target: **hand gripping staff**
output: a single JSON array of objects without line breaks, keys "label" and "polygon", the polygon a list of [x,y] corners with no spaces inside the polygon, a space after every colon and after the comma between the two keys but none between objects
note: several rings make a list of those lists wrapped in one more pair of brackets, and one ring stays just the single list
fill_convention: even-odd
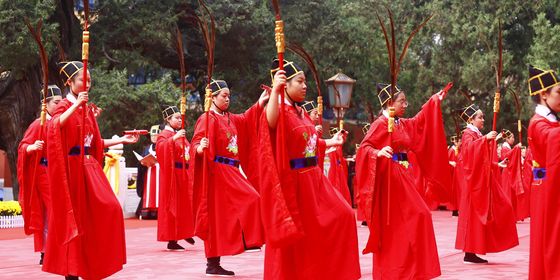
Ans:
[{"label": "hand gripping staff", "polygon": [[[388,121],[389,145],[390,147],[392,144],[392,132],[394,131],[395,119],[395,109],[393,106],[392,96],[396,91],[396,85],[397,79],[400,69],[400,67],[412,40],[419,30],[426,25],[429,20],[434,16],[432,15],[426,19],[417,27],[412,31],[404,45],[398,60],[396,56],[396,44],[394,22],[392,13],[390,9],[387,9],[389,16],[391,31],[391,41],[389,41],[389,36],[384,23],[378,13],[376,13],[377,18],[383,32],[387,48],[390,72],[391,84],[390,90],[391,98],[389,98],[389,105],[388,109],[389,115]],[[387,219],[387,225],[390,225],[390,203],[392,168],[392,162],[390,162],[388,166],[388,196]]]}]

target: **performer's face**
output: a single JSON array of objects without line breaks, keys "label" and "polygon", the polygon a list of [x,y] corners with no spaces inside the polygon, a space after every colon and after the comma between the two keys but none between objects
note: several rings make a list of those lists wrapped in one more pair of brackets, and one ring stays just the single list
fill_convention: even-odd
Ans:
[{"label": "performer's face", "polygon": [[306,79],[304,74],[303,73],[299,73],[287,82],[286,89],[290,99],[295,102],[302,102],[305,100],[307,87],[306,84]]},{"label": "performer's face", "polygon": [[230,101],[230,91],[228,88],[224,88],[216,95],[212,97],[213,102],[215,107],[216,105],[220,111],[227,111],[229,107]]},{"label": "performer's face", "polygon": [[402,92],[398,94],[396,99],[393,102],[393,106],[395,109],[395,116],[399,117],[403,117],[406,111],[407,106],[408,108],[408,103],[404,92]]},{"label": "performer's face", "polygon": [[310,111],[309,115],[311,119],[314,123],[317,123],[319,120],[319,115],[317,110],[315,109],[314,109]]},{"label": "performer's face", "polygon": [[[83,69],[76,74],[75,74],[73,78],[69,80],[69,86],[72,92],[76,95],[81,92],[84,91],[83,70]],[[89,71],[88,70],[87,80],[87,84],[86,91],[90,91],[89,90],[91,86],[91,79]]]},{"label": "performer's face", "polygon": [[471,124],[476,127],[480,130],[483,129],[484,125],[484,114],[480,111],[479,110],[471,120]]},{"label": "performer's face", "polygon": [[181,128],[182,122],[181,114],[180,113],[176,113],[167,119],[168,123],[172,128],[177,130]]},{"label": "performer's face", "polygon": [[514,136],[512,135],[506,139],[507,142],[510,146],[514,144],[515,140]]},{"label": "performer's face", "polygon": [[546,103],[542,105],[547,105],[551,108],[550,109],[557,113],[560,112],[560,85],[557,85],[552,88],[548,91],[544,93],[541,93],[541,101]]},{"label": "performer's face", "polygon": [[149,136],[151,137],[150,138],[151,142],[155,144],[157,141],[158,134],[157,136],[157,134],[153,134]]},{"label": "performer's face", "polygon": [[47,102],[47,112],[51,115],[53,115],[56,108],[58,104],[62,99],[62,97],[60,96],[52,96]]}]

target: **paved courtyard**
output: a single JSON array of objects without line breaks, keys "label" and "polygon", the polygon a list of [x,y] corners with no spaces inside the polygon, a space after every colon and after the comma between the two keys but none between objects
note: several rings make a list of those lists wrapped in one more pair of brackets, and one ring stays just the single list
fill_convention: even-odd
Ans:
[{"label": "paved courtyard", "polygon": [[[162,279],[205,279],[205,262],[203,246],[202,241],[197,239],[194,247],[183,242],[179,242],[188,249],[183,252],[169,252],[165,250],[165,243],[156,242],[156,221],[128,219],[125,223],[126,227],[127,256],[128,261],[123,270],[107,279]],[[478,280],[489,279],[527,279],[529,250],[529,220],[517,224],[520,245],[505,252],[490,254],[485,257],[490,263],[486,265],[467,265],[462,262],[463,253],[454,249],[455,234],[457,218],[451,217],[451,213],[447,211],[433,211],[433,215],[436,237],[442,272],[442,276],[437,279],[474,279]],[[33,252],[33,238],[23,235],[23,228],[17,229],[0,229],[0,279],[64,279],[60,276],[44,273],[38,264],[39,254]],[[262,279],[264,251],[222,258],[222,266],[236,272],[236,279]],[[363,279],[372,279],[372,255],[360,255],[360,261]],[[359,251],[364,247],[368,234],[368,228],[358,227],[358,234],[360,246]]]}]

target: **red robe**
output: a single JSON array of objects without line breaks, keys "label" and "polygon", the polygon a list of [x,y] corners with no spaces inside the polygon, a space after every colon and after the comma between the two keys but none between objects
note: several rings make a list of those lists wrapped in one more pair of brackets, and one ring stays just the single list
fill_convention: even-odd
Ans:
[{"label": "red robe", "polygon": [[[189,164],[189,153],[190,145],[185,138],[176,141],[172,138],[176,133],[168,127],[160,132],[156,145],[156,152],[160,166],[160,188],[158,216],[158,222],[157,241],[163,241],[180,240],[194,236],[194,217],[192,203],[192,196],[193,196],[191,176],[188,172]],[[183,166],[182,155],[185,159],[185,166]],[[183,141],[187,147],[183,149]]]},{"label": "red robe", "polygon": [[206,257],[213,257],[240,254],[245,250],[244,243],[248,247],[260,247],[264,242],[264,237],[260,215],[260,198],[257,191],[241,173],[238,167],[214,161],[220,157],[239,161],[242,157],[248,160],[240,163],[249,178],[258,178],[249,160],[253,161],[257,159],[241,154],[252,152],[242,147],[251,147],[250,141],[257,142],[243,133],[249,133],[246,126],[250,124],[255,128],[257,117],[261,110],[258,105],[254,106],[243,114],[233,114],[227,113],[223,115],[210,111],[208,138],[210,142],[206,155],[207,164],[208,188],[204,194],[202,175],[203,169],[202,155],[195,154],[201,139],[206,135],[206,113],[200,116],[195,126],[195,130],[192,141],[192,157],[196,158],[194,189],[195,194],[196,224],[196,235],[205,241],[205,249]]},{"label": "red robe", "polygon": [[[519,146],[515,146],[514,148],[506,152],[504,159],[507,159],[507,165],[502,171],[502,188],[504,192],[509,199],[515,214],[516,221],[518,216],[517,197],[523,194],[524,192],[522,174],[521,149]],[[508,149],[505,146],[504,149]]]},{"label": "red robe", "polygon": [[311,160],[316,156],[321,142],[313,124],[301,114],[301,108],[286,105],[284,111],[285,139],[290,142],[285,146],[286,152],[282,166],[277,167],[275,156],[278,152],[277,139],[277,129],[269,129],[265,111],[260,118],[259,138],[261,145],[259,157],[261,180],[262,215],[266,233],[267,247],[265,253],[264,279],[358,279],[361,275],[359,266],[357,232],[353,210],[339,192],[335,190],[317,165],[302,166],[298,169],[289,168],[290,159]]},{"label": "red robe", "polygon": [[[448,210],[459,210],[459,203],[461,195],[460,189],[461,185],[460,181],[463,181],[463,178],[459,176],[459,173],[456,168],[450,165],[452,179],[452,183],[449,186],[450,200],[447,206]],[[451,146],[448,150],[448,158],[450,162],[454,162],[457,164],[459,149],[456,148],[456,146]]]},{"label": "red robe", "polygon": [[[377,158],[378,151],[384,147],[392,145],[394,153],[405,153],[412,150],[416,155],[419,167],[426,178],[441,186],[448,185],[451,179],[447,158],[445,136],[439,98],[434,95],[414,118],[399,120],[391,137],[387,131],[388,119],[383,115],[373,122],[358,151],[356,164],[358,188],[361,192],[359,201],[365,211],[370,233],[364,253],[374,252],[374,279],[429,279],[441,275],[431,213],[415,187],[415,179],[405,165],[384,157]],[[389,174],[389,164],[393,165]]]},{"label": "red robe", "polygon": [[[161,169],[159,163],[155,163],[155,165],[147,168],[144,180],[144,189],[142,201],[142,208],[148,211],[152,211],[157,212],[159,207],[160,189],[160,177]],[[153,149],[155,145],[153,144],[148,147],[148,153],[156,153]],[[192,194],[191,195],[191,200],[192,202]],[[192,186],[191,189],[190,187],[192,193]],[[189,204],[192,204],[190,201]]]},{"label": "red robe", "polygon": [[456,168],[461,170],[466,182],[465,187],[462,191],[455,247],[466,252],[481,254],[500,252],[519,245],[516,227],[516,220],[509,198],[503,191],[501,187],[501,174],[497,165],[492,159],[495,152],[495,141],[489,141],[480,133],[467,128],[463,131],[461,150]]},{"label": "red robe", "polygon": [[[40,123],[40,119],[36,119],[27,129],[22,140],[19,145],[18,150],[17,172],[20,189],[18,200],[21,206],[24,219],[24,230],[27,235],[34,234],[34,250],[37,252],[44,250],[44,235],[46,232],[47,221],[50,210],[50,191],[46,163],[40,164],[41,157],[46,159],[47,122],[43,127],[43,141],[45,141],[42,151],[36,151],[29,153],[26,150],[28,146],[33,144],[39,139],[41,127]],[[35,171],[35,179],[32,178]]]},{"label": "red robe", "polygon": [[50,181],[52,201],[52,218],[49,222],[49,228],[43,270],[47,272],[63,275],[74,275],[87,279],[98,279],[107,277],[119,271],[126,262],[126,255],[124,225],[122,210],[100,165],[103,159],[103,143],[93,111],[89,107],[84,130],[85,146],[89,146],[89,155],[85,155],[83,165],[80,164],[80,132],[83,110],[81,106],[67,119],[65,125],[61,127],[59,117],[73,104],[68,99],[64,99],[59,104],[49,125],[47,153],[48,157],[48,172]]},{"label": "red robe", "polygon": [[327,154],[329,158],[330,162],[330,167],[328,173],[328,178],[334,188],[341,193],[341,194],[350,206],[352,204],[351,200],[350,193],[348,185],[348,168],[346,160],[343,156],[342,147],[343,146],[339,146],[333,151]]},{"label": "red robe", "polygon": [[530,217],[531,199],[531,187],[533,179],[532,166],[532,157],[531,152],[529,148],[527,148],[525,158],[523,159],[522,168],[523,193],[517,195],[517,220],[523,220]]},{"label": "red robe", "polygon": [[559,254],[560,250],[559,235],[558,228],[560,224],[558,217],[560,210],[558,203],[560,197],[558,191],[558,182],[560,182],[558,166],[560,162],[560,147],[558,146],[560,130],[560,126],[558,122],[552,122],[540,115],[536,114],[532,118],[529,125],[528,134],[528,141],[533,157],[533,168],[546,168],[546,177],[543,179],[533,179],[531,194],[531,230],[530,249],[529,272],[529,279],[556,279],[560,278]]}]

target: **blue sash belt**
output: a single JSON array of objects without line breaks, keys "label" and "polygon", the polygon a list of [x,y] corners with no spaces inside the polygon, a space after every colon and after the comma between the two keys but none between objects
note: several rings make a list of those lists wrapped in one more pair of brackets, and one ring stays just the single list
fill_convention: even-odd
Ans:
[{"label": "blue sash belt", "polygon": [[535,180],[545,179],[546,175],[546,168],[533,168],[533,176]]},{"label": "blue sash belt", "polygon": [[317,155],[312,157],[309,157],[293,159],[290,160],[290,165],[291,169],[299,169],[312,166],[316,166],[318,163]]},{"label": "blue sash belt", "polygon": [[239,166],[240,161],[238,160],[233,159],[221,156],[215,156],[214,162],[215,162],[227,165],[233,166],[238,168]]},{"label": "blue sash belt", "polygon": [[394,153],[392,156],[392,160],[395,161],[408,161],[408,158],[406,153]]},{"label": "blue sash belt", "polygon": [[[80,146],[75,146],[71,148],[68,155],[73,156],[81,155],[80,154]],[[85,155],[90,155],[90,147],[86,146],[85,149]]]},{"label": "blue sash belt", "polygon": [[[179,169],[183,169],[183,164],[182,162],[175,162],[174,165],[175,168]],[[188,169],[189,167],[189,163],[185,163],[185,167],[184,169]]]}]

